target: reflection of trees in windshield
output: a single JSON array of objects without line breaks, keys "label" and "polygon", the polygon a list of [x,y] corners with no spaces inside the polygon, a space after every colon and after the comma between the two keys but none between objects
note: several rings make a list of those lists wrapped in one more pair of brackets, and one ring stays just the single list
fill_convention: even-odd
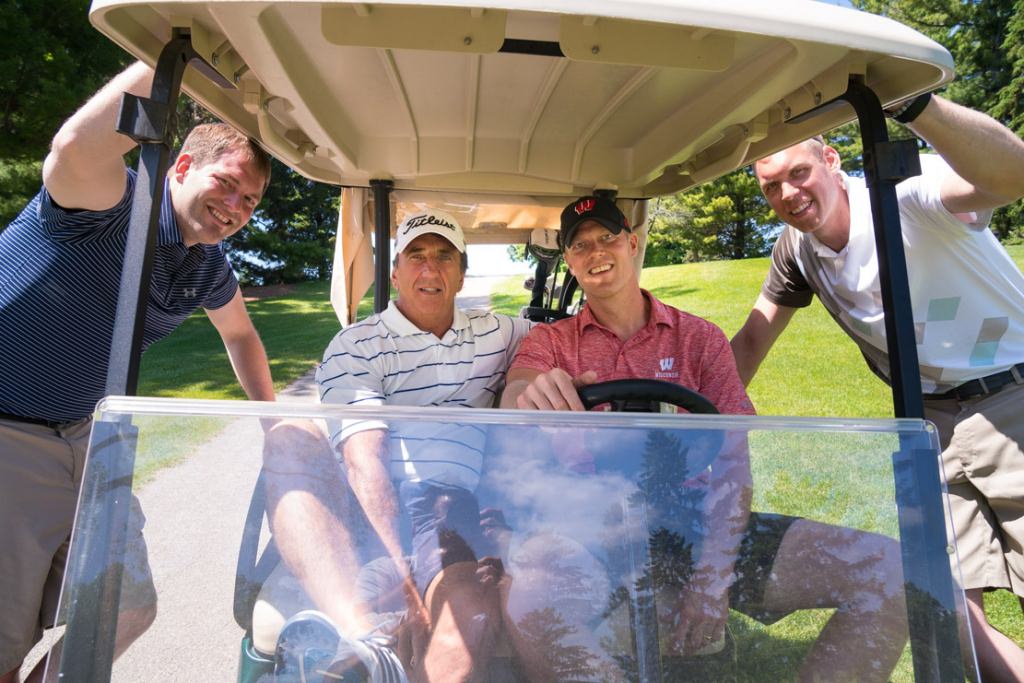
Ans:
[{"label": "reflection of trees in windshield", "polygon": [[535,651],[543,653],[549,667],[556,674],[559,681],[582,680],[591,680],[598,673],[591,664],[596,657],[588,651],[585,646],[567,644],[562,641],[578,632],[577,627],[567,624],[555,608],[549,607],[543,609],[531,611],[517,623],[524,637],[535,647]]},{"label": "reflection of trees in windshield", "polygon": [[[495,503],[505,510],[523,542],[512,554],[509,572],[514,574],[510,607],[520,628],[550,645],[559,680],[638,681],[642,676],[637,654],[638,631],[646,649],[646,668],[659,665],[658,612],[667,622],[675,618],[680,592],[692,580],[708,528],[703,517],[710,463],[717,449],[706,431],[637,428],[588,430],[558,427],[545,434],[551,441],[525,448],[521,439],[504,439],[491,451],[484,488],[494,492]],[[593,463],[590,474],[573,470],[564,453],[582,445]],[[642,433],[644,449],[641,458],[637,444]],[[580,676],[582,662],[591,672]],[[604,515],[594,516],[593,511],[604,509]]]},{"label": "reflection of trees in windshield", "polygon": [[654,648],[654,656],[658,648],[658,612],[671,611],[682,587],[692,579],[697,559],[693,546],[699,545],[707,529],[703,519],[703,505],[706,492],[699,472],[695,477],[689,466],[690,445],[683,442],[676,433],[663,430],[651,430],[647,434],[642,466],[637,478],[638,488],[606,513],[605,521],[610,533],[606,534],[605,549],[611,574],[622,578],[620,585],[611,592],[604,616],[613,622],[622,623],[622,614],[627,611],[632,629],[613,628],[613,634],[602,639],[602,644],[630,680],[640,680],[640,658],[645,648]]}]

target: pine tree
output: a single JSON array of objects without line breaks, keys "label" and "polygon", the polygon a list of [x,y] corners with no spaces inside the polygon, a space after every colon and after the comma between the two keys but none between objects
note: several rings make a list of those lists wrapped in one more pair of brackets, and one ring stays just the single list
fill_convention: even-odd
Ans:
[{"label": "pine tree", "polygon": [[245,284],[265,285],[327,279],[330,275],[338,220],[340,196],[339,188],[310,180],[274,160],[271,183],[249,226],[228,239],[228,255],[241,281]]}]

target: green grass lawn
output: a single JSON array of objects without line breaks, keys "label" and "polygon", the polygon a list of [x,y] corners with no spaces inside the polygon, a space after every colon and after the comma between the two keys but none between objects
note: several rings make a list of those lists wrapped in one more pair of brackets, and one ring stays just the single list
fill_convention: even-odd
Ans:
[{"label": "green grass lawn", "polygon": [[[298,284],[291,294],[251,302],[246,305],[266,348],[276,391],[281,389],[306,373],[318,363],[328,342],[340,330],[340,323],[329,301],[329,283],[311,282]],[[149,396],[180,397],[211,399],[245,399],[244,394],[235,378],[223,346],[216,331],[202,312],[197,312],[168,337],[154,345],[144,354],[140,372],[139,394]],[[360,306],[359,317],[367,315],[372,308],[372,291]]]},{"label": "green grass lawn", "polygon": [[[206,399],[244,399],[245,395],[235,377],[218,334],[202,312],[197,312],[168,337],[154,345],[144,354],[140,370],[139,395],[147,396]],[[280,390],[315,367],[329,341],[340,330],[340,323],[329,301],[329,283],[301,283],[288,295],[251,302],[246,305],[266,348],[276,391]],[[181,434],[179,422],[163,420],[159,417],[146,417],[135,420],[141,429],[136,469],[137,484],[143,484],[161,469],[179,462],[199,444],[209,439],[222,430],[228,421],[224,418],[194,417],[189,420],[189,434]],[[362,317],[372,312],[372,290],[360,305],[358,316]]]}]

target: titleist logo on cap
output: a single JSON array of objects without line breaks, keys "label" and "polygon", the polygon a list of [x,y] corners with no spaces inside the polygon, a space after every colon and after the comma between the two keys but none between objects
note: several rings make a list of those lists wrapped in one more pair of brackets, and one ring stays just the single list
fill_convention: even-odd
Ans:
[{"label": "titleist logo on cap", "polygon": [[456,227],[444,219],[429,214],[414,217],[407,220],[403,234],[407,234],[412,229],[425,225],[433,225],[446,228],[454,232]]}]

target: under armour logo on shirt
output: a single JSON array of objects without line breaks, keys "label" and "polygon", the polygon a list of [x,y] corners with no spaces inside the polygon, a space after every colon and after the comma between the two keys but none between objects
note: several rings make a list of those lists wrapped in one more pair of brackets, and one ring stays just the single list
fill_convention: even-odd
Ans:
[{"label": "under armour logo on shirt", "polygon": [[182,289],[184,298],[195,298],[197,295],[197,287],[186,287]]}]

